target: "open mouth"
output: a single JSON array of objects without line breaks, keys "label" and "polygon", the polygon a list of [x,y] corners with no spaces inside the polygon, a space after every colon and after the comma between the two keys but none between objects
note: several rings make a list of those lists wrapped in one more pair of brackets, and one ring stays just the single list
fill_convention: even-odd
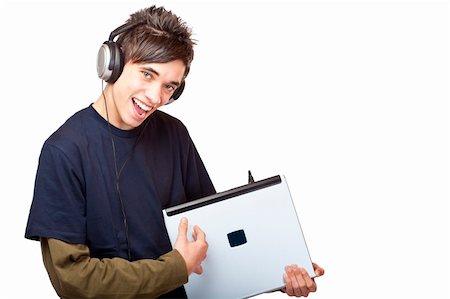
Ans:
[{"label": "open mouth", "polygon": [[141,101],[135,98],[131,99],[133,100],[134,106],[139,115],[144,115],[153,109],[151,107],[147,105]]}]

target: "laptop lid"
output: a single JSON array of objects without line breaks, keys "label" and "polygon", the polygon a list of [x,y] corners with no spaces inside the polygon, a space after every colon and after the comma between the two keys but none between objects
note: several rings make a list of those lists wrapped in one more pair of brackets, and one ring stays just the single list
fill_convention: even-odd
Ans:
[{"label": "laptop lid", "polygon": [[189,222],[188,232],[191,232],[194,225],[198,225],[206,234],[206,239],[209,245],[206,260],[202,263],[203,271],[202,275],[191,274],[189,281],[185,286],[186,292],[189,298],[241,298],[248,297],[282,288],[284,284],[283,275],[286,265],[297,264],[301,267],[305,268],[311,277],[315,276],[308,250],[292,199],[284,176],[275,176],[266,179],[235,188],[180,205],[162,210],[170,240],[174,245],[178,232],[178,226],[181,218],[186,217]]}]

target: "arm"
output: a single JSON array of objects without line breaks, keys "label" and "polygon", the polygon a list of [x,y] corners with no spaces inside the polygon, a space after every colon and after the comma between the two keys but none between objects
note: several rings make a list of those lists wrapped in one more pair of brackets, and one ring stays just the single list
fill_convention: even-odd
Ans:
[{"label": "arm", "polygon": [[188,272],[183,258],[176,249],[155,260],[148,259],[131,262],[121,258],[104,259],[90,258],[89,249],[86,245],[78,244],[70,244],[59,240],[42,238],[41,245],[44,262],[54,288],[60,297],[69,298],[99,298],[156,297],[186,283],[188,278]]},{"label": "arm", "polygon": [[89,248],[82,244],[70,244],[59,240],[48,238],[41,238],[41,244],[44,262],[52,283],[59,296],[66,298],[153,298],[170,291],[186,283],[190,274],[193,273],[202,274],[201,262],[205,259],[208,246],[205,238],[205,234],[198,226],[194,227],[193,235],[194,241],[187,240],[188,220],[184,218],[180,221],[178,237],[174,245],[174,250],[160,257],[156,260],[146,259],[130,262],[121,258],[103,259],[91,258],[89,254]]}]

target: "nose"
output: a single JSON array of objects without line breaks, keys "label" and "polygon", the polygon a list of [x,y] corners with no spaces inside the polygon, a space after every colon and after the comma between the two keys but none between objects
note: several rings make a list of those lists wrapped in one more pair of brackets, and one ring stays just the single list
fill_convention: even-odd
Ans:
[{"label": "nose", "polygon": [[153,105],[160,105],[162,101],[162,96],[161,87],[156,84],[150,84],[145,90],[145,95],[149,102]]}]

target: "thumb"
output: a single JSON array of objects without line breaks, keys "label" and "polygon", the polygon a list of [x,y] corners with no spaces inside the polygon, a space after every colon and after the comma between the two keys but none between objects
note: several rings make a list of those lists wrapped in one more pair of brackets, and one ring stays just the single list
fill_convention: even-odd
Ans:
[{"label": "thumb", "polygon": [[178,238],[187,239],[188,222],[187,218],[183,217],[180,221],[178,229]]},{"label": "thumb", "polygon": [[318,264],[312,263],[313,265],[316,276],[319,276],[317,277],[324,275],[324,269],[317,265]]}]

